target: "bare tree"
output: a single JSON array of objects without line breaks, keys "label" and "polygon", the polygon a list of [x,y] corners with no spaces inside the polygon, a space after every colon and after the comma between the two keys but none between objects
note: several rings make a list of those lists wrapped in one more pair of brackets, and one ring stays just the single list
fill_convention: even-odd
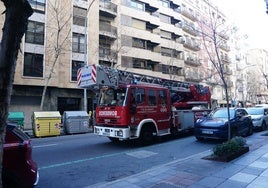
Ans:
[{"label": "bare tree", "polygon": [[70,21],[72,15],[71,14],[66,12],[64,8],[63,1],[55,1],[49,0],[48,2],[47,0],[48,8],[51,9],[52,19],[50,20],[50,24],[51,26],[55,26],[54,28],[50,28],[52,32],[50,33],[51,37],[47,37],[53,39],[53,42],[50,41],[50,45],[47,50],[50,57],[52,57],[51,59],[49,58],[48,64],[49,68],[46,74],[45,75],[45,81],[42,96],[40,107],[40,110],[43,110],[44,106],[44,104],[47,88],[54,72],[55,65],[57,64],[59,59],[61,55],[63,55],[66,50],[65,48],[69,42],[71,29],[70,26],[68,29],[68,24]]},{"label": "bare tree", "polygon": [[[4,4],[6,8],[5,12],[5,20],[3,30],[3,32],[0,49],[0,94],[1,92],[0,99],[0,136],[1,134],[0,143],[0,161],[2,165],[3,153],[3,144],[5,137],[5,131],[9,108],[14,77],[18,53],[20,46],[21,40],[27,28],[28,18],[32,15],[33,11],[28,1],[22,0],[12,1],[14,0],[1,0]],[[0,173],[0,187],[2,187],[2,167]]]},{"label": "bare tree", "polygon": [[228,48],[227,43],[227,32],[230,31],[225,24],[225,22],[220,13],[217,7],[216,9],[212,4],[210,4],[208,0],[209,7],[208,5],[208,13],[206,16],[199,19],[198,23],[200,31],[200,34],[205,52],[208,57],[209,61],[213,66],[218,74],[222,82],[225,93],[226,100],[227,104],[228,118],[228,140],[231,138],[230,121],[229,103],[229,99],[228,84],[227,79],[225,76],[226,66],[222,60],[221,55],[221,49],[226,48]]}]

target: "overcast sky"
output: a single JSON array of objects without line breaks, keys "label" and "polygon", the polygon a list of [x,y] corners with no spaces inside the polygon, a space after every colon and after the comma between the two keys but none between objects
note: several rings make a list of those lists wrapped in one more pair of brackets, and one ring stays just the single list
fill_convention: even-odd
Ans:
[{"label": "overcast sky", "polygon": [[235,24],[240,28],[239,30],[249,36],[248,42],[251,48],[262,48],[268,50],[268,14],[266,14],[266,5],[264,0],[210,0],[216,5],[225,13],[228,18],[232,19]]}]

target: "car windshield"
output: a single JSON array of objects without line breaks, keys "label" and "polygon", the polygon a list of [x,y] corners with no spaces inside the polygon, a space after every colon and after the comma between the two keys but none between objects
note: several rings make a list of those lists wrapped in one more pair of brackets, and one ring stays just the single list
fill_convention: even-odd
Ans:
[{"label": "car windshield", "polygon": [[[220,109],[213,111],[210,115],[211,117],[216,118],[228,118],[228,116],[227,109]],[[230,118],[233,118],[234,116],[234,111],[233,109],[229,109],[230,113]]]},{"label": "car windshield", "polygon": [[263,113],[263,109],[261,108],[248,108],[247,110],[249,114],[254,115],[262,115]]},{"label": "car windshield", "polygon": [[110,89],[105,88],[107,89],[102,89],[100,93],[100,97],[99,104],[103,106],[121,106],[125,105],[126,91],[125,89],[116,89],[108,88]]}]

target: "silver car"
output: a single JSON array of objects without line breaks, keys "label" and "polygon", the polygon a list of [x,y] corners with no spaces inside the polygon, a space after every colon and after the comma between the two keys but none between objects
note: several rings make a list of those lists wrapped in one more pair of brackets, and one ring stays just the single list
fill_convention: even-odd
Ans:
[{"label": "silver car", "polygon": [[262,131],[267,129],[268,121],[268,107],[251,107],[247,108],[247,111],[251,116],[254,128],[256,130]]}]

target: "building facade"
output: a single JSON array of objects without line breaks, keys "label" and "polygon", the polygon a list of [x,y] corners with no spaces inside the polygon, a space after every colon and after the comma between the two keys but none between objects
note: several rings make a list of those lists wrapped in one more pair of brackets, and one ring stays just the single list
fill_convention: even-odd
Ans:
[{"label": "building facade", "polygon": [[[26,128],[31,128],[31,116],[34,111],[58,111],[62,112],[68,110],[93,110],[96,102],[96,94],[91,91],[77,88],[76,81],[76,75],[79,68],[89,64],[100,64],[120,69],[163,78],[196,83],[204,83],[212,86],[212,92],[214,100],[222,100],[224,96],[222,85],[217,77],[204,49],[199,31],[199,20],[202,15],[207,14],[210,6],[214,11],[218,10],[205,0],[152,0],[148,1],[142,0],[53,0],[28,0],[35,12],[29,19],[28,29],[23,39],[16,69],[11,102],[10,111],[24,111]],[[220,53],[227,75],[231,75],[230,66],[231,62],[229,56],[230,49],[227,44],[229,39],[225,34],[226,45],[222,45]],[[44,104],[40,110],[44,86],[48,86],[44,98]],[[231,80],[228,78],[228,86],[232,87]],[[222,20],[226,19],[224,14],[220,13]],[[1,14],[0,22],[5,19]]]}]

